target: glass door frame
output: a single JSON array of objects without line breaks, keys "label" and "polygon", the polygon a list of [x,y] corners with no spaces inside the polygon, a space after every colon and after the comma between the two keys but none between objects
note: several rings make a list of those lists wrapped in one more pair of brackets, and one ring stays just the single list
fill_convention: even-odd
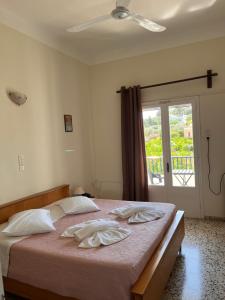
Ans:
[{"label": "glass door frame", "polygon": [[[191,97],[175,98],[165,100],[142,102],[142,110],[150,108],[159,107],[161,110],[162,141],[163,145],[163,155],[164,177],[164,186],[156,185],[150,185],[150,189],[159,189],[166,188],[166,194],[170,194],[167,192],[178,189],[196,189],[196,192],[198,195],[200,206],[200,217],[204,216],[202,196],[201,187],[202,178],[201,177],[202,163],[200,155],[200,146],[201,134],[200,136],[199,98],[200,97],[196,96]],[[192,106],[193,137],[194,151],[195,178],[195,187],[189,186],[173,186],[172,177],[172,170],[171,166],[172,162],[171,160],[170,137],[169,112],[169,106],[181,105],[183,104],[191,104]],[[169,163],[169,172],[167,172],[167,163]]]},{"label": "glass door frame", "polygon": [[[197,126],[198,122],[198,118],[197,114],[198,110],[197,105],[197,100],[192,98],[186,98],[182,100],[173,100],[162,105],[162,115],[164,112],[164,117],[161,119],[164,119],[165,124],[162,124],[163,128],[166,132],[165,133],[166,138],[165,139],[165,144],[164,148],[166,153],[164,154],[167,161],[166,166],[166,168],[168,163],[169,165],[169,172],[165,172],[169,175],[167,180],[169,188],[198,188],[200,183],[199,180],[200,171],[199,164],[199,157],[200,159],[199,150],[200,132],[198,129],[199,127]],[[192,108],[192,119],[193,139],[194,151],[193,151],[195,178],[195,186],[182,186],[184,185],[177,186],[173,185],[173,174],[171,149],[170,128],[169,111],[169,107],[178,105],[182,105],[183,104],[191,104]]]}]

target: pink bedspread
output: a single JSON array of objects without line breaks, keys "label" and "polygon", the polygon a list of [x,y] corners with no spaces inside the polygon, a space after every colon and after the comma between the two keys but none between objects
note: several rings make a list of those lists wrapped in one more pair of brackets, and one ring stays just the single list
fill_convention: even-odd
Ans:
[{"label": "pink bedspread", "polygon": [[57,230],[54,232],[32,236],[13,245],[10,251],[10,261],[8,277],[33,286],[48,290],[61,295],[71,297],[82,300],[124,300],[130,299],[130,288],[134,284],[165,233],[175,214],[175,205],[169,204],[153,203],[155,207],[165,212],[165,216],[162,219],[142,224],[128,225],[126,221],[121,221],[122,226],[126,227],[132,230],[132,234],[126,239],[116,244],[110,246],[93,249],[81,249],[77,247],[78,243],[72,238],[60,238],[60,235],[67,227],[87,220],[107,217],[115,219],[113,215],[107,214],[111,209],[129,204],[128,202],[113,200],[96,200],[97,205],[102,209],[98,212],[64,217],[55,224]]}]

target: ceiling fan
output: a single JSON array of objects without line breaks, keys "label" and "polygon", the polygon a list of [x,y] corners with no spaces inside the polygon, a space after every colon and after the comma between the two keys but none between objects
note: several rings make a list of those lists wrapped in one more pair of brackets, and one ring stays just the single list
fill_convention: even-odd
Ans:
[{"label": "ceiling fan", "polygon": [[160,25],[151,20],[144,17],[138,14],[129,11],[128,7],[131,1],[132,0],[116,0],[116,7],[110,14],[102,16],[97,17],[86,22],[71,27],[66,30],[69,32],[80,32],[85,30],[97,24],[113,18],[113,19],[120,20],[126,20],[131,21],[136,23],[140,26],[150,31],[155,32],[161,32],[167,29],[166,28],[166,27]]}]

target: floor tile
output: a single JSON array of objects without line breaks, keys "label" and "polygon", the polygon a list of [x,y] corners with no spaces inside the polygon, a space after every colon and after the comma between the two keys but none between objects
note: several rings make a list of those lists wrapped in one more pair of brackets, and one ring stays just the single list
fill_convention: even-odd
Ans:
[{"label": "floor tile", "polygon": [[209,221],[186,219],[185,224],[186,233],[182,248],[182,254],[177,260],[166,289],[164,300],[225,300],[225,222],[221,221]]}]

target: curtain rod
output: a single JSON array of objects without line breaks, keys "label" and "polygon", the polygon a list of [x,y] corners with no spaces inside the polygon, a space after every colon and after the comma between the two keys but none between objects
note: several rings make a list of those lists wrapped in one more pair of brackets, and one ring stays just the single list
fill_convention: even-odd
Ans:
[{"label": "curtain rod", "polygon": [[[207,88],[212,88],[212,77],[218,76],[218,73],[213,73],[212,70],[207,70],[207,73],[208,74],[199,76],[187,78],[173,81],[165,82],[151,85],[139,87],[142,89],[144,89],[156,87],[167,85],[179,83],[183,82],[196,80],[200,79],[207,78]],[[118,90],[117,93],[121,93],[121,90]]]}]

